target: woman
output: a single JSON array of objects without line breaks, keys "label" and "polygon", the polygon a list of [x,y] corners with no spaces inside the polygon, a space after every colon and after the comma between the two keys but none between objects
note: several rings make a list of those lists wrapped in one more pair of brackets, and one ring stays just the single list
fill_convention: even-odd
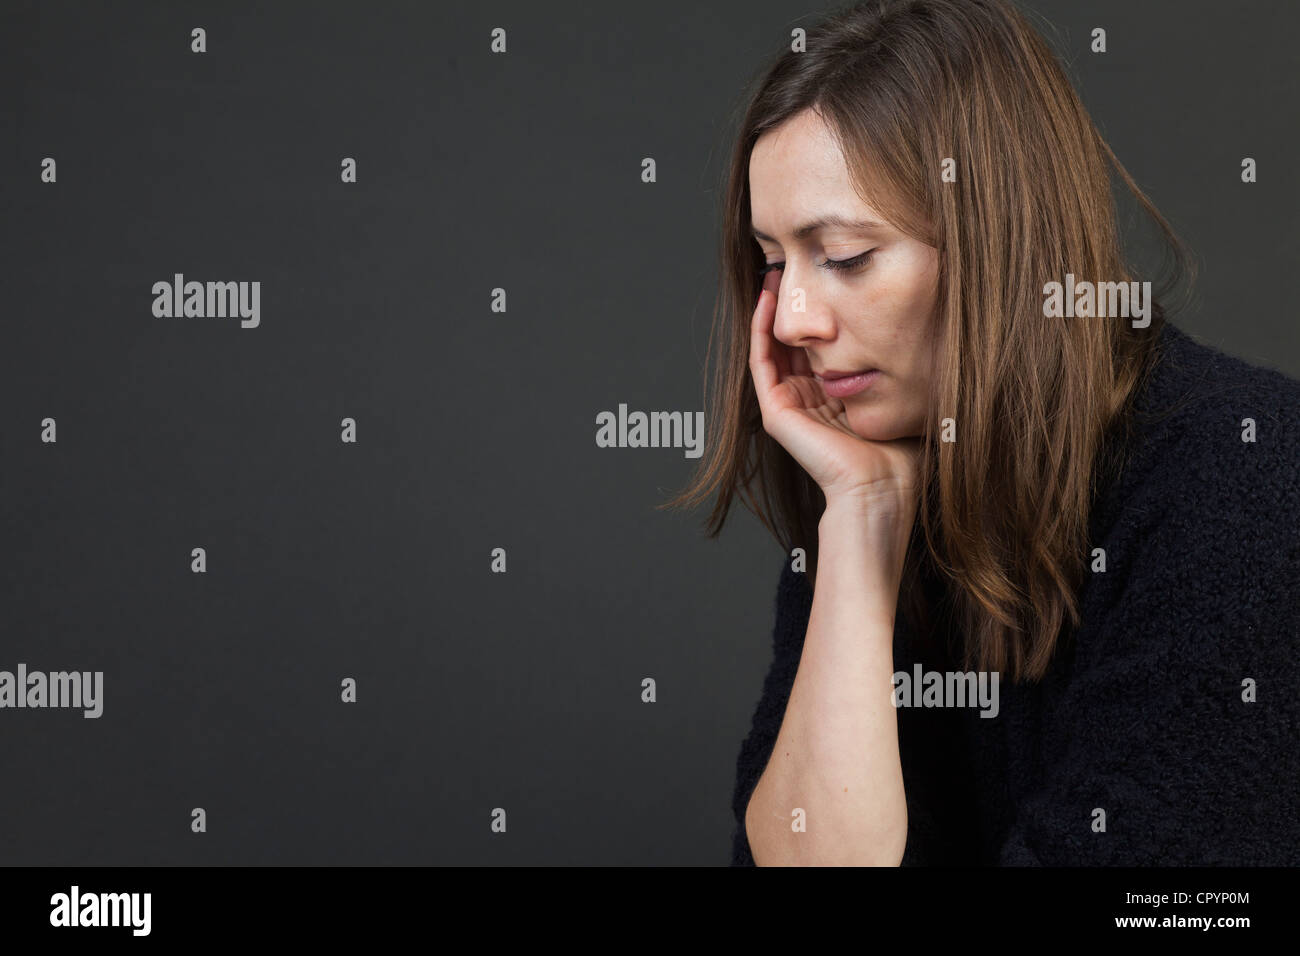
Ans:
[{"label": "woman", "polygon": [[736,495],[787,550],[778,588],[773,662],[737,765],[733,864],[1300,864],[1297,739],[1300,530],[1300,383],[1197,343],[1164,319],[1170,306],[1135,277],[1120,248],[1107,161],[1160,228],[1174,252],[1173,289],[1191,276],[1180,242],[1102,140],[1046,44],[1015,9],[1000,0],[879,0],[836,14],[770,69],[749,106],[730,168],[709,450],[693,483],[673,504],[694,504],[717,492],[707,530],[716,536]]}]

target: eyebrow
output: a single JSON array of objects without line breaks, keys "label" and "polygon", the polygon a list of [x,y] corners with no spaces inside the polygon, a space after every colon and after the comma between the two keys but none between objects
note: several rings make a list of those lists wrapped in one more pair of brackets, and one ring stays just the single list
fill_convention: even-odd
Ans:
[{"label": "eyebrow", "polygon": [[[793,235],[796,240],[802,240],[814,233],[825,228],[841,228],[852,231],[863,231],[880,230],[885,228],[884,224],[873,220],[854,220],[834,214],[830,214],[807,222],[795,229]],[[779,241],[753,227],[752,233],[755,238],[771,242]]]}]

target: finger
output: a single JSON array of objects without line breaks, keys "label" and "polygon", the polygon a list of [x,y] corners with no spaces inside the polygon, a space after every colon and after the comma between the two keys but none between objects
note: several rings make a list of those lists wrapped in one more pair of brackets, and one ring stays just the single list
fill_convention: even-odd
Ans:
[{"label": "finger", "polygon": [[772,315],[764,315],[764,324],[763,333],[766,340],[767,353],[776,371],[777,384],[786,380],[790,375],[790,349],[776,338],[776,308],[781,299],[781,274],[779,269],[774,269],[763,276],[763,287],[772,300]]},{"label": "finger", "polygon": [[776,371],[778,384],[792,374],[790,362],[789,348],[776,339],[774,332],[776,307],[779,303],[779,294],[782,272],[775,269],[764,275],[763,288],[767,290],[771,297],[773,306],[771,316],[767,318],[765,331],[767,336],[771,359]]},{"label": "finger", "polygon": [[751,321],[750,368],[760,400],[781,381],[774,352],[775,342],[771,335],[775,315],[776,295],[765,282]]}]

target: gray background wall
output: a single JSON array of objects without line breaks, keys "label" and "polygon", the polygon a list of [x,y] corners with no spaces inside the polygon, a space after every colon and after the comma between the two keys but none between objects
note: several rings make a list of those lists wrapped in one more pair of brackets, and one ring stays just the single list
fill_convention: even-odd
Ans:
[{"label": "gray background wall", "polygon": [[[729,858],[734,764],[769,660],[773,592],[783,555],[752,518],[740,513],[719,542],[703,540],[695,517],[653,510],[694,468],[679,449],[597,449],[593,435],[599,410],[697,410],[714,287],[719,179],[744,89],[770,55],[832,5],[746,2],[441,6],[427,3],[4,3],[0,13],[0,172],[5,341],[0,353],[0,532],[4,543],[0,669],[103,670],[104,716],[90,721],[76,711],[0,709],[0,862],[65,864],[250,863],[723,864]],[[1175,320],[1205,342],[1300,377],[1300,345],[1289,286],[1297,257],[1296,6],[1280,2],[1035,2],[1028,4],[1057,27],[1086,103],[1121,159],[1204,261],[1198,309]],[[245,330],[235,319],[154,318],[152,284],[178,271],[197,281],[260,280],[261,326]],[[1109,53],[1088,53],[1089,30],[1107,28]],[[1258,159],[1259,183],[1240,183],[1241,157]],[[358,443],[340,443],[341,418],[357,419]],[[357,158],[359,182],[340,183],[340,161]],[[490,573],[492,548],[507,548],[508,573]],[[488,50],[495,26],[509,31],[506,55]],[[340,702],[340,680],[357,678],[358,702]],[[207,573],[190,572],[191,548],[207,549]],[[656,158],[658,183],[640,182],[643,156]],[[207,29],[207,53],[189,52],[193,27]],[[39,181],[44,157],[58,160],[57,184]],[[39,441],[45,417],[58,420],[58,444]],[[190,832],[191,808],[207,810],[208,832]],[[507,833],[489,831],[492,808],[508,811]],[[658,703],[641,703],[640,681],[657,680]],[[508,312],[489,310],[494,287],[507,289]]]}]

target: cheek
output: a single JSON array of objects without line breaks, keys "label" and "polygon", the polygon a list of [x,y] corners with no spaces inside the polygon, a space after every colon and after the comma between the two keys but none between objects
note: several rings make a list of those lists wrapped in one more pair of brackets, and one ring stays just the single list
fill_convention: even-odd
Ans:
[{"label": "cheek", "polygon": [[915,289],[902,280],[881,278],[872,285],[869,295],[859,300],[856,336],[866,345],[870,353],[883,360],[905,367],[912,364],[911,355],[923,330],[919,318],[922,311]]},{"label": "cheek", "polygon": [[895,284],[895,293],[902,308],[913,318],[921,317],[928,313],[932,307],[937,293],[937,284],[933,256],[917,255],[909,258],[905,264],[905,272],[901,273]]},{"label": "cheek", "polygon": [[932,344],[937,289],[933,273],[925,268],[924,263],[913,264],[909,275],[892,283],[889,292],[891,296],[889,314],[892,318],[891,331],[894,342],[900,348],[912,353],[912,364],[920,363],[922,357],[919,353],[929,349]]},{"label": "cheek", "polygon": [[932,309],[936,288],[933,275],[928,269],[926,260],[915,255],[903,255],[885,260],[867,282],[866,290],[858,300],[858,312],[869,320],[868,325],[889,333],[890,338],[897,336],[904,338],[916,330],[919,323]]}]

